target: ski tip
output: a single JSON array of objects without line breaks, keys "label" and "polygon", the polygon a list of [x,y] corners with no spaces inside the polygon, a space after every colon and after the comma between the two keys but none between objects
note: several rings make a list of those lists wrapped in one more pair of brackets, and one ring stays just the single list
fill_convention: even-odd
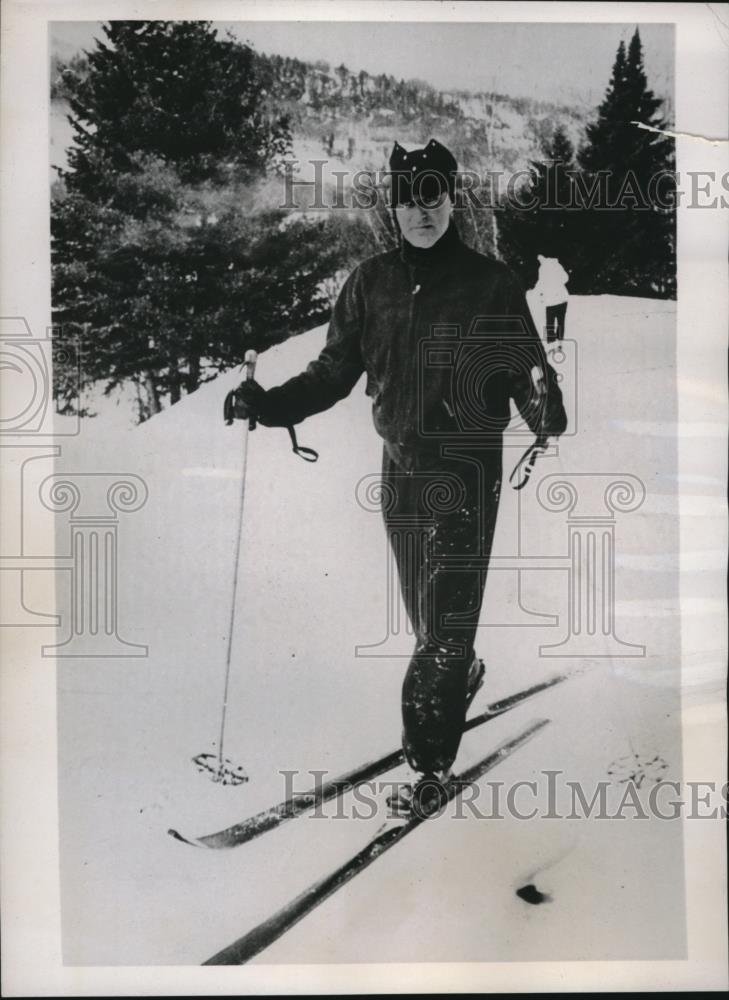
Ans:
[{"label": "ski tip", "polygon": [[552,721],[548,718],[541,717],[532,720],[525,732],[530,736],[537,733]]},{"label": "ski tip", "polygon": [[184,836],[176,830],[171,828],[167,831],[170,836],[179,841],[183,843],[187,844],[191,846],[199,846],[198,842],[194,839],[190,839]]}]

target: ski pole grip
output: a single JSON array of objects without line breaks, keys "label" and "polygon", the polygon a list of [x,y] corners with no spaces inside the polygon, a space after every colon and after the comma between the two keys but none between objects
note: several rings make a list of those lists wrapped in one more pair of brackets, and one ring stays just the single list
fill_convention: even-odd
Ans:
[{"label": "ski pole grip", "polygon": [[[253,380],[255,376],[255,368],[257,360],[257,355],[256,351],[251,349],[245,353],[244,361],[246,372],[245,377],[246,381]],[[249,430],[255,430],[256,426],[256,420],[254,416],[249,416]]]}]

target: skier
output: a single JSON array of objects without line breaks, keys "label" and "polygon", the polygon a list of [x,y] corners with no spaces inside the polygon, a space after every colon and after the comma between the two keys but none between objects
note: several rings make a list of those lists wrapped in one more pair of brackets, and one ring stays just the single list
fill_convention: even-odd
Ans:
[{"label": "skier", "polygon": [[402,595],[417,640],[402,688],[403,749],[417,780],[394,804],[404,809],[444,791],[459,745],[468,706],[483,682],[484,666],[473,650],[499,502],[502,473],[502,434],[510,420],[510,397],[539,444],[565,431],[566,418],[555,374],[548,364],[519,282],[507,267],[465,246],[453,222],[457,162],[447,148],[432,138],[425,147],[408,152],[396,142],[390,158],[391,204],[400,237],[400,248],[365,259],[348,277],[334,306],[324,349],[305,371],[269,391],[248,379],[234,392],[233,408],[236,418],[252,417],[265,426],[290,427],[344,399],[366,373],[366,392],[373,400],[373,424],[383,439],[382,504],[386,529],[397,563]]},{"label": "skier", "polygon": [[538,258],[540,266],[539,277],[535,290],[546,308],[546,322],[547,344],[564,339],[566,314],[568,295],[566,285],[570,277],[557,258],[547,258],[539,253]]}]

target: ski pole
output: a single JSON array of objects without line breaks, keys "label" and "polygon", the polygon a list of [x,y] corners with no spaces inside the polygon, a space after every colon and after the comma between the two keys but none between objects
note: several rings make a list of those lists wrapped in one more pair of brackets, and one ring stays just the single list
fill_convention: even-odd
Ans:
[{"label": "ski pole", "polygon": [[[238,513],[237,536],[236,541],[232,595],[227,643],[225,679],[219,745],[219,781],[224,775],[223,750],[230,675],[233,636],[235,624],[235,615],[243,523],[249,432],[256,429],[256,419],[252,414],[244,424],[243,457]],[[246,371],[245,377],[246,381],[254,380],[257,355],[253,349],[245,353],[244,363]]]}]

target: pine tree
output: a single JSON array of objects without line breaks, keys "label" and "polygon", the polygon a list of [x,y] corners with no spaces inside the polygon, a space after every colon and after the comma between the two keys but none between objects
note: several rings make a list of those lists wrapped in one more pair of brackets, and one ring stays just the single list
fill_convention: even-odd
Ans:
[{"label": "pine tree", "polygon": [[[84,384],[103,383],[107,391],[131,382],[138,386],[146,413],[154,413],[166,398],[172,403],[218,372],[239,362],[248,348],[262,349],[323,320],[328,305],[320,284],[334,268],[333,249],[326,222],[285,225],[283,212],[261,213],[256,204],[257,186],[278,163],[291,143],[286,120],[265,112],[253,52],[239,43],[221,39],[203,22],[114,22],[103,27],[106,39],[88,54],[87,72],[68,71],[64,76],[76,138],[52,205],[52,248],[55,337],[81,340]],[[72,406],[64,371],[59,369],[55,383],[61,405]]]},{"label": "pine tree", "polygon": [[56,323],[83,343],[83,376],[86,384],[102,382],[107,392],[130,382],[140,386],[148,413],[156,412],[166,399],[171,404],[220,372],[239,363],[248,347],[260,351],[326,319],[329,305],[320,285],[336,267],[338,245],[331,219],[286,221],[280,211],[255,212],[241,190],[192,189],[182,184],[172,171],[156,163],[127,182],[127,192],[137,204],[173,203],[171,212],[152,211],[144,218],[97,204],[75,193],[58,198],[54,210],[55,241],[66,249],[54,260],[54,300]]},{"label": "pine tree", "polygon": [[88,55],[89,71],[82,77],[64,73],[76,143],[69,153],[70,168],[65,177],[69,189],[91,195],[113,194],[112,171],[134,171],[134,154],[148,154],[174,164],[181,178],[187,182],[218,181],[232,176],[240,182],[262,175],[273,160],[283,157],[290,149],[290,137],[287,120],[266,121],[260,109],[260,84],[254,69],[254,53],[248,46],[218,38],[208,22],[116,21],[102,26],[108,43],[100,42]]},{"label": "pine tree", "polygon": [[[658,112],[663,102],[648,87],[639,32],[636,28],[626,53],[624,42],[619,45],[609,86],[595,121],[586,127],[587,143],[577,158],[583,171],[582,186],[584,210],[579,213],[581,255],[574,282],[575,289],[585,293],[611,293],[671,297],[675,292],[675,213],[669,204],[675,190],[673,175],[675,159],[673,139],[638,127],[637,122],[655,129],[664,129],[668,126]],[[602,206],[588,204],[590,190]]]},{"label": "pine tree", "polygon": [[518,193],[518,197],[508,193],[503,199],[498,219],[499,247],[502,258],[518,272],[527,287],[532,287],[537,280],[538,270],[538,254],[557,258],[569,270],[573,267],[578,253],[575,237],[575,215],[572,209],[575,166],[573,160],[574,150],[564,128],[557,126],[551,139],[543,144],[541,160],[531,162],[529,180]]}]

